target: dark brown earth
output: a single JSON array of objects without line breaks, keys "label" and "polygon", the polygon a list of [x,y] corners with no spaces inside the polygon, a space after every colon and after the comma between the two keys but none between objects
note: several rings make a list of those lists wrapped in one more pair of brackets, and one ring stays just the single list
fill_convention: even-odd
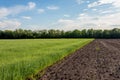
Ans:
[{"label": "dark brown earth", "polygon": [[100,39],[96,40],[95,40],[86,46],[79,50],[78,50],[73,54],[68,56],[68,57],[54,65],[48,68],[43,76],[37,80],[120,80],[120,39]]}]

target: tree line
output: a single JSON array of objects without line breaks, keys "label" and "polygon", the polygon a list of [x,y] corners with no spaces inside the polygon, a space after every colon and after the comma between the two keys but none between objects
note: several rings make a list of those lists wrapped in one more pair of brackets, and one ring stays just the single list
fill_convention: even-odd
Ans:
[{"label": "tree line", "polygon": [[3,30],[5,31],[0,30],[0,39],[30,39],[45,38],[120,38],[120,29],[116,28],[109,30],[99,30],[101,29],[97,30],[91,29],[86,30],[88,29],[79,30],[77,29],[72,31],[56,30],[53,29],[49,30],[35,30],[37,31],[28,30],[18,29],[13,31],[11,30]]}]

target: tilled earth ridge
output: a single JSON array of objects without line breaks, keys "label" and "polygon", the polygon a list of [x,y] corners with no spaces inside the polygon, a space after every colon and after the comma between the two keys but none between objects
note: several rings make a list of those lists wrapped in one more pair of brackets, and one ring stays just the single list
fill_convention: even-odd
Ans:
[{"label": "tilled earth ridge", "polygon": [[63,60],[52,66],[47,69],[44,75],[40,78],[37,80],[120,80],[120,39],[97,39],[99,40],[95,40],[86,46],[78,50],[73,54],[70,55]]}]

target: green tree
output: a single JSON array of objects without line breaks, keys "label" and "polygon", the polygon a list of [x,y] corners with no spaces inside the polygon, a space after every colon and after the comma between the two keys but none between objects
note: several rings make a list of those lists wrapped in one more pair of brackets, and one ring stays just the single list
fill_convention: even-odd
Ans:
[{"label": "green tree", "polygon": [[80,31],[76,29],[77,30],[74,30],[71,34],[72,37],[75,38],[80,38],[81,36],[81,32]]}]

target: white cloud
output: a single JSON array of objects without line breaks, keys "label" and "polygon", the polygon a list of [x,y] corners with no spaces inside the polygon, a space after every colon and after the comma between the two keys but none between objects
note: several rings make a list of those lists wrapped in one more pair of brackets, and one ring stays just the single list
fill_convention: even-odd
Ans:
[{"label": "white cloud", "polygon": [[[22,26],[23,28],[21,29],[30,30],[40,30],[49,29],[45,26],[40,24],[29,24],[27,25],[25,26],[27,27]],[[47,26],[48,26],[48,25],[47,24]]]},{"label": "white cloud", "polygon": [[69,24],[70,23],[74,23],[74,21],[73,20],[65,19],[59,19],[58,22],[61,23],[65,24],[64,23],[66,24],[67,22]]},{"label": "white cloud", "polygon": [[77,20],[65,19],[59,19],[57,23],[58,24],[54,24],[57,26],[57,29],[65,30],[69,30],[80,29],[80,24]]},{"label": "white cloud", "polygon": [[28,8],[31,9],[35,8],[36,6],[37,5],[33,2],[29,2],[28,4]]},{"label": "white cloud", "polygon": [[7,15],[15,15],[28,10],[31,8],[28,8],[28,6],[17,5],[17,6],[6,8],[8,10],[9,14]]},{"label": "white cloud", "polygon": [[53,25],[58,26],[55,28],[59,29],[64,30],[70,30],[77,29],[79,25],[73,20],[67,19],[59,19],[57,23]]},{"label": "white cloud", "polygon": [[52,10],[58,10],[60,8],[57,6],[48,6],[47,9]]},{"label": "white cloud", "polygon": [[110,4],[115,7],[118,8],[116,7],[120,7],[120,0],[99,0],[97,1],[92,3],[88,5],[89,8],[102,5],[106,4]]},{"label": "white cloud", "polygon": [[0,18],[6,17],[6,16],[10,14],[10,11],[6,8],[0,8]]},{"label": "white cloud", "polygon": [[29,2],[26,6],[22,5],[19,5],[11,7],[1,7],[0,10],[0,18],[2,18],[6,17],[10,15],[15,15],[28,10],[33,10],[31,9],[35,8],[36,4],[33,2]]},{"label": "white cloud", "polygon": [[45,12],[45,10],[43,9],[38,9],[38,13],[40,13],[40,14]]},{"label": "white cloud", "polygon": [[102,14],[106,14],[111,13],[114,11],[112,10],[108,10],[106,11],[101,11]]},{"label": "white cloud", "polygon": [[0,29],[5,30],[7,29],[12,30],[19,28],[21,24],[19,21],[15,20],[2,20],[4,21],[0,21]]},{"label": "white cloud", "polygon": [[33,19],[29,16],[22,16],[23,19],[27,19],[28,20]]},{"label": "white cloud", "polygon": [[89,8],[101,5],[98,3],[100,2],[94,2],[90,4],[89,3],[88,8]]},{"label": "white cloud", "polygon": [[53,25],[58,26],[57,29],[69,30],[78,29],[92,29],[90,28],[97,29],[109,29],[116,28],[120,28],[120,22],[119,24],[120,18],[120,17],[117,16],[120,16],[120,13],[116,13],[110,14],[99,16],[91,16],[84,13],[82,14],[81,14],[75,19],[59,19],[57,23]]},{"label": "white cloud", "polygon": [[97,11],[97,9],[92,9],[93,11]]},{"label": "white cloud", "polygon": [[78,15],[81,16],[81,17],[87,15],[85,13],[82,13]]}]

